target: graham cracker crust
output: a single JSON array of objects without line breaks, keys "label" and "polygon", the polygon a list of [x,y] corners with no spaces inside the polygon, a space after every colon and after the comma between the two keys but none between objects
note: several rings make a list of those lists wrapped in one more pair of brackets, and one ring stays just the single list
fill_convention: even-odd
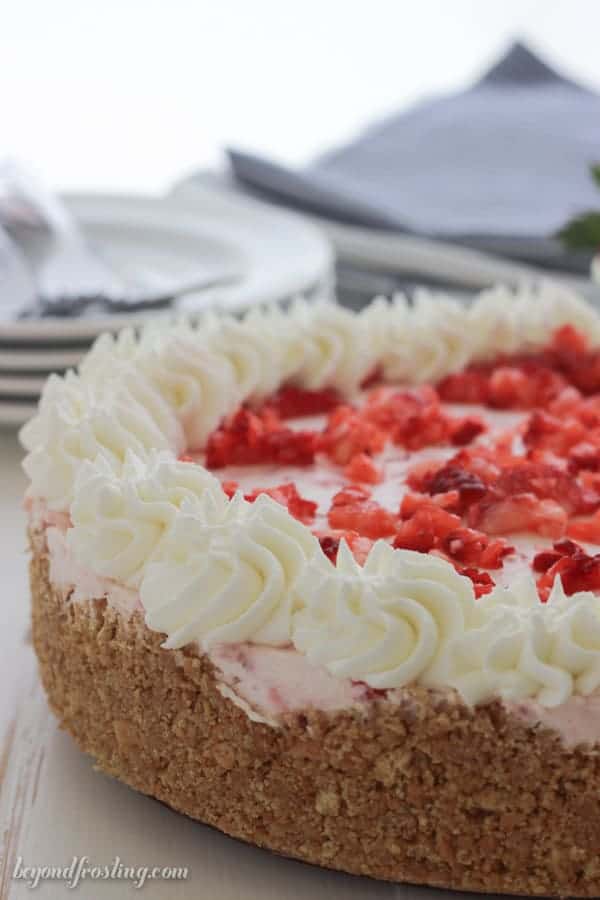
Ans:
[{"label": "graham cracker crust", "polygon": [[600,896],[600,755],[590,748],[565,749],[552,732],[529,728],[510,719],[499,702],[473,709],[417,687],[409,689],[404,706],[374,700],[366,718],[354,710],[330,714],[312,710],[286,716],[278,729],[255,722],[218,691],[212,663],[191,648],[171,652],[160,648],[163,636],[147,629],[139,613],[127,620],[101,599],[72,603],[50,584],[46,552],[38,540],[33,542],[31,569],[34,644],[47,697],[61,724],[106,773],[192,817],[244,841],[307,862],[373,878],[479,892],[582,897]]}]

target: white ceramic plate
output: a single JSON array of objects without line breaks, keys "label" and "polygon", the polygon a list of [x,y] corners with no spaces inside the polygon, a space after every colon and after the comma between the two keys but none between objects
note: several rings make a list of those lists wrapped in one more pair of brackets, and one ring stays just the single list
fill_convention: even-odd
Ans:
[{"label": "white ceramic plate", "polygon": [[55,349],[42,346],[39,351],[30,347],[22,350],[12,348],[8,349],[0,348],[0,373],[16,375],[22,375],[33,372],[47,374],[51,372],[76,366],[86,352],[87,347],[68,347]]},{"label": "white ceramic plate", "polygon": [[[242,197],[228,196],[213,188],[203,188],[190,204],[182,197],[157,198],[121,195],[69,195],[64,198],[93,243],[114,266],[125,274],[147,273],[151,268],[162,278],[201,272],[216,259],[239,265],[243,274],[240,279],[226,285],[187,294],[166,310],[111,314],[95,309],[75,318],[10,319],[0,322],[0,343],[15,345],[19,343],[89,341],[104,330],[115,330],[157,315],[169,316],[176,312],[198,312],[213,305],[239,311],[259,303],[282,300],[301,292],[310,292],[330,283],[333,259],[329,243],[318,229],[297,216]],[[0,360],[6,352],[0,345]]]},{"label": "white ceramic plate", "polygon": [[5,374],[0,371],[0,398],[13,397],[25,397],[29,398],[39,395],[42,389],[46,379],[45,375],[15,375]]},{"label": "white ceramic plate", "polygon": [[25,423],[35,412],[38,404],[34,402],[16,402],[0,399],[0,426],[19,426]]}]

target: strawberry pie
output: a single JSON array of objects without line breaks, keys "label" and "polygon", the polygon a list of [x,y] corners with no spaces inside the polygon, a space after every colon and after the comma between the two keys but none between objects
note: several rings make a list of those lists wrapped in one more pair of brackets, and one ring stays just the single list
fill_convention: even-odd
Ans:
[{"label": "strawberry pie", "polygon": [[413,299],[377,300],[356,315],[330,302],[254,310],[241,319],[211,314],[198,321],[100,337],[77,371],[49,378],[36,416],[23,428],[30,528],[34,642],[49,702],[64,726],[104,772],[234,837],[318,865],[381,879],[492,893],[591,897],[600,895],[600,318],[586,302],[549,284],[513,292],[500,287],[483,293],[469,307],[442,295],[420,293]]}]

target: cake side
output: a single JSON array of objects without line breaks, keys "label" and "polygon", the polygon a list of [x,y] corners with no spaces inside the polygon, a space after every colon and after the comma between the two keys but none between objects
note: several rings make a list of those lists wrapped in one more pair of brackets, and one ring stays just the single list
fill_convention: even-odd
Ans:
[{"label": "cake side", "polygon": [[176,652],[160,648],[164,636],[147,628],[138,612],[127,618],[101,598],[74,603],[49,581],[47,552],[39,539],[32,544],[31,576],[34,643],[49,700],[62,725],[104,771],[181,812],[243,840],[304,861],[382,879],[485,892],[590,897],[600,894],[597,823],[600,819],[600,758],[593,748],[567,749],[552,731],[530,728],[511,717],[499,701],[470,709],[454,696],[408,686],[403,703],[373,701],[365,713],[347,710],[333,714],[312,710],[283,717],[279,729],[255,722],[219,692],[215,671],[207,658],[188,646]]}]

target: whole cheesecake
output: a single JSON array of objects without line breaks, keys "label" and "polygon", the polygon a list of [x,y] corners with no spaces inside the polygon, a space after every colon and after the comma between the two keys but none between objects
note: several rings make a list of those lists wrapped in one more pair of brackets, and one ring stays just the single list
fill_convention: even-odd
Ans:
[{"label": "whole cheesecake", "polygon": [[36,417],[22,429],[27,471],[34,643],[50,704],[62,724],[104,771],[190,816],[250,843],[318,865],[387,880],[493,893],[594,897],[600,893],[600,316],[581,299],[550,286],[514,292],[499,288],[483,293],[469,308],[438,294],[376,301],[357,315],[327,302],[257,310],[240,319],[219,316],[100,338],[76,372],[48,379]]}]

